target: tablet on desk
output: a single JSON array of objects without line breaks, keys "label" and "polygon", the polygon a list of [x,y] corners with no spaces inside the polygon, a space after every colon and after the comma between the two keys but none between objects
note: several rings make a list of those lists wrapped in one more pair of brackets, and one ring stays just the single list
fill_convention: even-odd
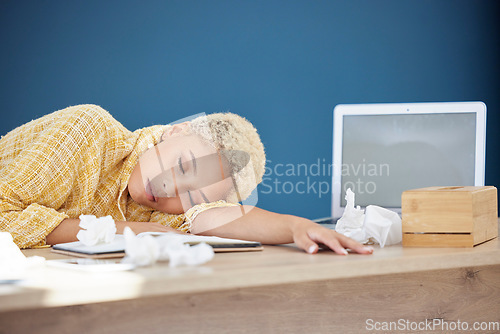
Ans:
[{"label": "tablet on desk", "polygon": [[[236,239],[231,239],[209,236],[188,235],[172,233],[150,232],[146,232],[138,235],[139,236],[150,235],[158,237],[167,235],[191,246],[204,242],[211,246],[215,252],[235,252],[260,251],[264,249],[260,242],[256,242]],[[57,253],[74,256],[98,259],[111,258],[119,258],[125,256],[125,240],[123,235],[116,235],[114,240],[110,243],[88,246],[85,245],[79,241],[67,243],[57,244],[53,246],[52,251]]]},{"label": "tablet on desk", "polygon": [[125,256],[125,240],[123,235],[116,235],[115,239],[109,243],[90,246],[86,246],[80,241],[65,243],[57,244],[53,246],[52,251],[56,253],[73,256],[90,258],[97,259],[120,258]]}]

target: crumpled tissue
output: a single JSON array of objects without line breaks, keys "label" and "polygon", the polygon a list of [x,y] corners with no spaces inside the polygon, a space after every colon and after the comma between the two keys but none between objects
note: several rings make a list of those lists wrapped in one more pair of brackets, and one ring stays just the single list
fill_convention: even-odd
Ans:
[{"label": "crumpled tissue", "polygon": [[115,223],[112,217],[108,216],[97,218],[93,215],[80,215],[80,222],[79,226],[85,230],[80,230],[77,234],[77,239],[87,246],[91,246],[104,243],[108,243],[114,240],[117,231]]},{"label": "crumpled tissue", "polygon": [[154,237],[150,235],[136,236],[130,228],[126,227],[124,230],[125,244],[125,249],[126,257],[121,261],[125,263],[132,263],[138,266],[145,266],[153,264],[157,261],[163,261],[168,260],[170,268],[183,265],[192,266],[200,265],[209,261],[214,257],[214,252],[212,247],[205,243],[201,243],[197,245],[193,246],[184,243],[179,239],[175,237],[175,233],[168,233],[160,237]]},{"label": "crumpled tissue", "polygon": [[14,242],[10,232],[0,232],[0,281],[4,281],[15,280],[23,278],[25,273],[26,269],[36,267],[44,264],[45,258],[37,256],[26,257]]},{"label": "crumpled tissue", "polygon": [[364,212],[359,206],[355,207],[354,202],[355,196],[351,189],[347,189],[345,198],[347,202],[346,207],[342,216],[337,222],[335,229],[336,231],[349,237],[361,243],[366,243],[373,241],[379,243],[381,248],[385,246],[400,243],[402,240],[402,224],[401,219],[398,214],[394,212],[379,206],[371,205],[367,206]]}]

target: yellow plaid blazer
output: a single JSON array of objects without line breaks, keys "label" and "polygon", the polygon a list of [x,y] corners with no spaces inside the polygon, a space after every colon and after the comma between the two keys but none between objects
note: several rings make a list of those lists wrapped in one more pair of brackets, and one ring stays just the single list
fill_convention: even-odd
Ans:
[{"label": "yellow plaid blazer", "polygon": [[141,153],[151,145],[157,144],[163,130],[163,126],[152,126],[131,132],[100,107],[93,105],[79,105],[57,111],[23,125],[10,132],[0,140],[0,231],[10,232],[16,244],[22,249],[37,245],[44,245],[46,236],[65,218],[77,218],[82,214],[90,214],[98,216],[110,215],[117,221],[129,221],[156,222],[184,231],[189,231],[191,218],[187,222],[185,215],[166,214],[135,203],[125,192],[130,175]]}]

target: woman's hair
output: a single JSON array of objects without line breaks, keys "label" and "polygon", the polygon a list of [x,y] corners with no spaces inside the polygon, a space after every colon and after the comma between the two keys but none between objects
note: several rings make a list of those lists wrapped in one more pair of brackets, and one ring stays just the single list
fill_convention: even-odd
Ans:
[{"label": "woman's hair", "polygon": [[261,181],[265,170],[265,163],[266,161],[264,147],[255,127],[245,118],[235,114],[229,113],[215,113],[193,119],[190,123],[191,130],[214,146],[217,150],[229,163],[230,167],[233,172],[233,180],[237,187],[237,193],[234,191],[230,192],[227,199],[230,202],[237,202],[246,199]]}]

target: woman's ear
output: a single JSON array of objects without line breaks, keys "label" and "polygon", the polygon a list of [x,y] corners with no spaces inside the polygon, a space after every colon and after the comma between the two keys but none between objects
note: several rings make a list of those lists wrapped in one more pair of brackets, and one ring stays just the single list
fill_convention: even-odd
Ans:
[{"label": "woman's ear", "polygon": [[162,141],[174,135],[179,134],[188,134],[189,132],[189,126],[190,122],[186,120],[186,122],[181,123],[170,126],[164,131],[161,137]]}]

